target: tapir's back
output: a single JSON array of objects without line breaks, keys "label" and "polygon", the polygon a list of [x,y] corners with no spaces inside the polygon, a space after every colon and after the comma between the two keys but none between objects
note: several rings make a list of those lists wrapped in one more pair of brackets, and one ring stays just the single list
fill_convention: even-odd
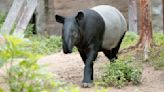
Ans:
[{"label": "tapir's back", "polygon": [[123,15],[115,8],[111,6],[105,5],[101,5],[99,6],[93,7],[92,10],[93,10],[100,14],[104,21],[105,25],[105,30],[103,38],[103,43],[102,47],[109,50],[115,47],[118,43],[121,37],[125,32],[127,29],[127,24],[125,19]]}]

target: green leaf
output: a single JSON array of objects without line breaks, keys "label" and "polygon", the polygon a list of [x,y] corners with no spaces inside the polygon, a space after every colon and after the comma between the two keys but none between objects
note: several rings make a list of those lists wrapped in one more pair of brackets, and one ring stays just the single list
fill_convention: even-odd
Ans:
[{"label": "green leaf", "polygon": [[4,92],[5,91],[1,88],[0,87],[0,92]]}]

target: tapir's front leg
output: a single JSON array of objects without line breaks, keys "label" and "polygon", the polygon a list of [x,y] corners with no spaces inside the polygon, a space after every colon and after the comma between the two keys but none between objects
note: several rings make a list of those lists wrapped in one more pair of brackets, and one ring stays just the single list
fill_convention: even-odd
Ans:
[{"label": "tapir's front leg", "polygon": [[97,56],[98,51],[94,46],[90,46],[88,54],[87,53],[87,58],[85,64],[84,73],[83,86],[84,87],[91,87],[93,78],[93,60],[94,62]]}]

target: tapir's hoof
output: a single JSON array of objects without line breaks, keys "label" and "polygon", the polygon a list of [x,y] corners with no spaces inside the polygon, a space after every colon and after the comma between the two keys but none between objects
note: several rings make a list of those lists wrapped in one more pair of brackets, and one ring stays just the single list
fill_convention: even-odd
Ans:
[{"label": "tapir's hoof", "polygon": [[83,82],[82,87],[86,88],[90,88],[94,85],[91,83],[84,83]]}]

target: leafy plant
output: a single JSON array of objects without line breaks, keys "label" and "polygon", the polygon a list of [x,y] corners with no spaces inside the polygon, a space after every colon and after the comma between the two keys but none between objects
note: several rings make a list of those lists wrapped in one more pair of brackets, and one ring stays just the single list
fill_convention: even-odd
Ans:
[{"label": "leafy plant", "polygon": [[[4,80],[6,84],[7,82],[8,87],[8,91],[13,92],[55,92],[78,92],[78,90],[76,87],[72,86],[68,86],[63,83],[55,81],[54,76],[54,75],[46,71],[45,70],[43,66],[38,65],[37,61],[38,59],[41,55],[36,54],[32,52],[30,52],[29,47],[31,43],[30,42],[28,39],[23,39],[11,36],[5,36],[6,40],[6,44],[0,46],[0,57],[1,67],[5,67],[6,73],[6,75],[4,75]],[[9,66],[9,67],[6,66],[10,65]],[[62,86],[65,85],[65,87]],[[63,91],[60,91],[61,90]]]},{"label": "leafy plant", "polygon": [[25,33],[25,37],[28,37],[33,36],[34,29],[32,28],[34,28],[34,24],[28,24],[27,29],[26,28],[24,35]]},{"label": "leafy plant", "polygon": [[30,37],[31,41],[32,41],[32,45],[31,48],[32,52],[37,53],[45,54],[49,54],[54,53],[60,51],[62,46],[60,45],[62,45],[61,38],[58,36],[52,36],[48,37],[40,36],[32,36],[34,37]]},{"label": "leafy plant", "polygon": [[97,92],[108,92],[106,88],[104,88],[100,87],[102,88],[98,88],[94,91]]},{"label": "leafy plant", "polygon": [[162,33],[158,32],[154,32],[153,35],[153,39],[155,43],[156,44],[160,46],[164,46],[164,35]]},{"label": "leafy plant", "polygon": [[164,68],[164,46],[162,47],[163,46],[160,47],[152,48],[150,54],[150,61],[155,68],[155,69],[159,69],[163,70]]},{"label": "leafy plant", "polygon": [[104,70],[104,72],[102,76],[102,79],[105,85],[112,85],[116,87],[120,88],[126,84],[126,83],[131,82],[134,84],[136,84],[140,83],[141,76],[141,72],[140,70],[136,68],[131,66],[129,62],[121,61],[117,60],[115,63],[107,64]]},{"label": "leafy plant", "polygon": [[6,14],[2,13],[0,15],[0,29],[2,25],[5,20],[5,18]]},{"label": "leafy plant", "polygon": [[0,88],[0,92],[4,92],[3,89]]},{"label": "leafy plant", "polygon": [[138,41],[139,37],[136,33],[132,32],[126,32],[126,33],[121,45],[121,48],[127,48],[127,47],[135,45],[136,42]]}]

